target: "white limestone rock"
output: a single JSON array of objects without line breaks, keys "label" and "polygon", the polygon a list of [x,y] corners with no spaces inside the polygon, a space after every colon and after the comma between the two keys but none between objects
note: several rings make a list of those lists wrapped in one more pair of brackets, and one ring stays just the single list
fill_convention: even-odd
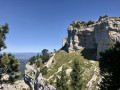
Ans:
[{"label": "white limestone rock", "polygon": [[[64,50],[68,52],[73,52],[77,50],[80,50],[81,48],[81,47],[97,49],[97,59],[101,58],[100,57],[99,53],[109,49],[110,43],[111,41],[115,42],[120,41],[120,20],[119,16],[118,18],[113,18],[108,17],[101,19],[102,20],[96,22],[93,24],[86,26],[87,22],[75,21],[73,21],[71,25],[68,28],[68,37],[63,39],[63,44],[64,48],[61,48]],[[81,26],[78,28],[75,26],[78,22],[78,26],[79,25]]]}]

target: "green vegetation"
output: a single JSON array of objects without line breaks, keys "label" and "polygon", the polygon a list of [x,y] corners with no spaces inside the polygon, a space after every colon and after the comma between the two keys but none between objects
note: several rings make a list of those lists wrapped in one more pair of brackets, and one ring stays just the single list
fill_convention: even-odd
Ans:
[{"label": "green vegetation", "polygon": [[81,24],[81,23],[77,21],[76,23],[74,22],[70,25],[72,26],[79,29]]},{"label": "green vegetation", "polygon": [[[80,74],[83,76],[84,76],[81,81],[85,81],[84,82],[82,86],[82,89],[84,90],[88,88],[87,86],[86,86],[93,76],[95,74],[97,77],[96,81],[95,81],[92,83],[93,87],[91,88],[95,89],[97,85],[97,82],[101,77],[99,73],[98,67],[99,65],[98,66],[98,61],[90,61],[93,60],[94,60],[92,56],[94,55],[94,57],[96,57],[95,54],[96,56],[96,51],[91,49],[90,51],[89,50],[85,49],[82,49],[75,52],[71,53],[64,52],[66,51],[60,50],[56,51],[56,53],[54,57],[55,59],[51,66],[50,66],[46,75],[43,76],[48,79],[49,79],[49,83],[51,83],[52,80],[52,85],[56,86],[56,78],[60,76],[61,76],[61,72],[60,69],[63,65],[65,69],[65,71],[68,70],[68,69],[73,67],[73,63],[75,59],[79,61],[80,65],[80,69],[82,67],[82,69],[81,70],[84,72]],[[72,90],[72,88],[70,84],[71,79],[70,75],[69,74],[71,73],[67,74],[66,75],[66,76],[70,81],[66,82],[68,83],[68,90]],[[84,56],[85,54],[86,56],[88,50],[89,51],[90,55],[89,53],[87,56],[87,58]],[[84,51],[84,54],[83,53],[82,51]],[[90,59],[86,59],[89,58],[91,59],[89,60]],[[96,70],[96,71],[93,70],[97,69]]]},{"label": "green vegetation", "polygon": [[7,47],[4,42],[6,38],[6,36],[5,36],[9,31],[9,29],[8,24],[4,24],[6,25],[2,25],[2,27],[0,27],[0,51],[1,51],[6,48],[7,48]]},{"label": "green vegetation", "polygon": [[43,74],[41,75],[47,75],[48,68],[46,66],[42,68],[40,72]]},{"label": "green vegetation", "polygon": [[105,16],[101,16],[99,17],[99,21],[104,18],[108,17],[106,14]]},{"label": "green vegetation", "polygon": [[120,19],[120,17],[109,17],[109,19]]},{"label": "green vegetation", "polygon": [[67,82],[68,80],[66,76],[65,68],[63,66],[62,68],[62,72],[61,70],[60,78],[57,77],[56,86],[57,90],[68,90]]},{"label": "green vegetation", "polygon": [[100,53],[101,57],[99,62],[100,64],[99,63],[100,71],[101,75],[105,78],[102,79],[101,85],[100,83],[100,88],[103,90],[109,90],[111,89],[116,90],[120,89],[120,67],[119,69],[120,63],[120,43],[118,42],[113,46],[111,47],[113,48],[109,48],[111,49],[105,51],[104,53]]},{"label": "green vegetation", "polygon": [[[0,55],[0,84],[10,82],[8,83],[13,83],[19,76],[18,69],[19,65],[19,61],[16,59],[15,58],[12,54],[9,53],[9,54],[4,53]],[[8,32],[9,31],[8,24],[6,24],[1,27],[0,28],[0,51],[4,50],[6,47],[7,49],[7,47],[4,42],[6,38],[6,36],[5,36]],[[1,80],[1,78],[2,78],[4,74],[8,74],[9,76],[9,80]]]},{"label": "green vegetation", "polygon": [[43,49],[42,52],[43,56],[47,54],[48,54],[48,50],[47,49]]},{"label": "green vegetation", "polygon": [[102,19],[108,17],[106,18],[113,19],[120,19],[120,17],[109,17],[106,15],[104,16],[100,16],[98,21],[100,21]]},{"label": "green vegetation", "polygon": [[81,26],[84,27],[88,26],[95,23],[95,21],[91,21],[91,20],[87,22],[81,21],[76,21],[71,24],[70,25],[74,27],[79,29]]},{"label": "green vegetation", "polygon": [[42,63],[48,62],[47,61],[50,59],[51,55],[47,52],[50,50],[44,49],[42,51],[42,56],[41,57]]},{"label": "green vegetation", "polygon": [[81,71],[79,61],[78,60],[74,60],[73,65],[73,69],[70,75],[71,77],[71,85],[73,89],[74,90],[81,90],[83,82],[82,81],[82,72],[84,71]]},{"label": "green vegetation", "polygon": [[95,21],[91,21],[91,20],[87,22],[87,26],[95,23],[93,22]]},{"label": "green vegetation", "polygon": [[[34,64],[34,63],[38,66],[36,67],[40,67],[41,61],[42,59],[42,63],[44,63],[48,61],[50,59],[51,55],[49,53],[48,55],[48,50],[47,49],[43,49],[42,51],[42,55],[38,55],[40,54],[38,52],[37,56],[34,56],[29,59],[30,65]],[[41,60],[39,60],[40,57]]]},{"label": "green vegetation", "polygon": [[35,64],[36,59],[37,60],[36,56],[31,57],[29,60],[31,66],[34,62]]},{"label": "green vegetation", "polygon": [[47,55],[43,55],[41,58],[42,62],[43,63],[47,62],[50,58],[51,56],[49,54],[45,54]]},{"label": "green vegetation", "polygon": [[35,63],[37,67],[40,67],[42,64],[41,60],[39,58]]},{"label": "green vegetation", "polygon": [[28,62],[30,62],[30,65],[34,64],[38,67],[44,66],[42,64],[42,62],[40,58],[39,54],[38,52],[37,56],[34,56],[30,58]]}]

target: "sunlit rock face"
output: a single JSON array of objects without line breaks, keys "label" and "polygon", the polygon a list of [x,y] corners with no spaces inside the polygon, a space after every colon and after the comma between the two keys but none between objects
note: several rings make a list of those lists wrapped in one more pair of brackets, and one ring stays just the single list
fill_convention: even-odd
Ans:
[{"label": "sunlit rock face", "polygon": [[[62,45],[65,46],[66,45],[66,51],[71,52],[81,49],[81,47],[90,48],[95,48],[96,47],[94,35],[93,29],[94,31],[94,23],[93,25],[85,26],[82,24],[81,23],[83,22],[77,21],[75,21],[73,22],[72,23],[68,28],[68,37],[65,39],[63,39],[64,44]],[[80,23],[80,24],[80,28],[75,27],[72,25],[77,23]],[[65,43],[66,41],[66,44]]]},{"label": "sunlit rock face", "polygon": [[44,78],[41,73],[37,74],[39,75],[36,74],[41,71],[40,70],[40,68],[36,68],[36,66],[34,65],[30,65],[29,62],[28,62],[25,67],[26,67],[25,72],[24,80],[27,85],[33,90],[56,90],[55,87],[54,87],[51,85],[47,84],[47,79]]},{"label": "sunlit rock face", "polygon": [[108,50],[110,45],[111,41],[114,42],[120,41],[120,18],[114,19],[108,18],[104,18],[106,19],[103,19],[98,22],[97,23],[94,28],[96,42],[97,44],[97,58],[101,57],[99,56],[99,52],[105,52],[103,51]]},{"label": "sunlit rock face", "polygon": [[63,41],[63,47],[64,47],[63,49],[68,52],[73,52],[80,49],[82,48],[80,47],[89,48],[97,49],[97,59],[99,59],[100,55],[99,57],[99,52],[103,52],[108,49],[109,49],[110,43],[111,41],[114,42],[120,41],[120,18],[107,17],[105,18],[104,18],[98,21],[94,21],[94,23],[88,25],[87,22],[75,21],[71,22],[73,23],[68,27],[68,34],[67,38],[64,38]]}]

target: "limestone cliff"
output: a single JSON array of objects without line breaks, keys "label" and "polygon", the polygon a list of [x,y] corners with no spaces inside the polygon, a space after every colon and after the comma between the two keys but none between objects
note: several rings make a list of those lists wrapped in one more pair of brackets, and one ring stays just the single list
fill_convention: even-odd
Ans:
[{"label": "limestone cliff", "polygon": [[109,49],[110,44],[111,40],[113,42],[120,41],[120,18],[118,17],[105,17],[107,18],[102,18],[102,19],[97,21],[93,21],[92,23],[80,21],[73,21],[71,25],[68,28],[68,37],[63,39],[63,48],[61,48],[68,52],[73,52],[77,50],[81,49],[81,47],[90,48],[96,48],[97,50],[97,58],[101,57],[99,56],[99,52],[102,52],[108,49]]}]

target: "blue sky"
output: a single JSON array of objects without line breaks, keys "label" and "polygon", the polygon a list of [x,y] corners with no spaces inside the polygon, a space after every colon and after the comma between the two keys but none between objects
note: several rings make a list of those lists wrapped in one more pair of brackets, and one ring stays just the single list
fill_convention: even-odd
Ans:
[{"label": "blue sky", "polygon": [[51,50],[49,51],[53,51],[53,49],[60,49],[62,46],[62,39],[67,36],[67,29],[69,25],[72,21],[83,21],[94,20],[98,20],[99,16],[102,16],[106,14],[109,16],[120,16],[120,0],[0,0],[0,25],[2,25],[7,22],[9,25],[10,31],[8,35],[7,33],[7,38],[5,42],[7,46],[7,49],[3,51],[6,52],[39,52],[43,49],[45,48]]}]

